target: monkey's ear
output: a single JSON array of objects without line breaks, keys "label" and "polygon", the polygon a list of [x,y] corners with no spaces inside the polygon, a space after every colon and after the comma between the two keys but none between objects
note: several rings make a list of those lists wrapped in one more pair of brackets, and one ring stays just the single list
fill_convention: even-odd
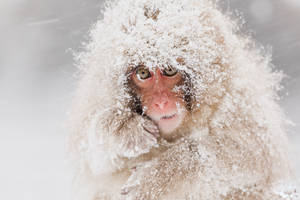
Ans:
[{"label": "monkey's ear", "polygon": [[144,15],[145,17],[153,19],[155,21],[157,21],[157,18],[160,12],[160,11],[159,9],[151,8],[150,8],[146,6],[144,8]]}]

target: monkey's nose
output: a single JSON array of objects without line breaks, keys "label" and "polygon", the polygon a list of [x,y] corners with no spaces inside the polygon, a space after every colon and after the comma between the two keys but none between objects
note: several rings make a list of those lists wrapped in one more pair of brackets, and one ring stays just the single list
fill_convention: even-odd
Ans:
[{"label": "monkey's nose", "polygon": [[155,103],[155,106],[162,110],[166,108],[168,104],[168,100],[162,99],[164,100],[161,100]]}]

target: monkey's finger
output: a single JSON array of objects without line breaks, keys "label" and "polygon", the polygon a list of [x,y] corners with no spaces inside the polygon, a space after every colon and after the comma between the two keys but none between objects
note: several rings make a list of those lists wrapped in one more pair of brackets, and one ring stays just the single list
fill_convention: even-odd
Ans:
[{"label": "monkey's finger", "polygon": [[146,121],[143,126],[143,127],[146,131],[150,133],[156,138],[157,138],[161,135],[159,135],[159,130],[157,126],[152,122],[150,121]]},{"label": "monkey's finger", "polygon": [[127,195],[129,192],[128,188],[122,188],[121,191],[121,195]]},{"label": "monkey's finger", "polygon": [[128,186],[127,188],[126,186],[122,188],[121,191],[121,195],[125,195],[129,194],[129,192],[133,189],[133,185],[132,187]]},{"label": "monkey's finger", "polygon": [[159,138],[160,134],[159,136],[159,131],[158,131],[154,129],[154,130],[144,127],[144,129],[156,138],[156,139]]}]

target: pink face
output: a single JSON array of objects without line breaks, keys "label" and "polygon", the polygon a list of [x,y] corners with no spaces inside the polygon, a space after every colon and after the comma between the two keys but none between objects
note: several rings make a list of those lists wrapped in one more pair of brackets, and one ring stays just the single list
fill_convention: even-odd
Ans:
[{"label": "pink face", "polygon": [[141,96],[142,105],[145,112],[158,126],[161,132],[167,134],[172,132],[179,127],[184,118],[186,113],[186,109],[184,101],[182,92],[176,92],[172,91],[174,87],[182,82],[182,75],[175,70],[175,69],[171,67],[167,67],[162,71],[157,67],[154,72],[149,71],[146,67],[140,66],[134,72],[131,77],[134,83],[138,87],[138,92]]}]

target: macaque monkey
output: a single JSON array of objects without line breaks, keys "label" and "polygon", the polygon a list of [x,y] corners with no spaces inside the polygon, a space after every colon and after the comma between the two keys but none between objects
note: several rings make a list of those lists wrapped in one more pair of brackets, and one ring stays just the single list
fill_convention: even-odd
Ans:
[{"label": "macaque monkey", "polygon": [[237,22],[221,12],[216,4],[208,0],[120,0],[107,5],[102,19],[97,22],[91,31],[91,40],[84,51],[77,56],[79,68],[79,82],[70,113],[70,133],[68,141],[71,158],[75,170],[73,200],[180,200],[293,200],[298,198],[291,166],[288,157],[286,131],[287,121],[276,100],[282,74],[278,72],[273,72],[270,56],[255,46],[253,41],[249,36],[239,35]]}]

